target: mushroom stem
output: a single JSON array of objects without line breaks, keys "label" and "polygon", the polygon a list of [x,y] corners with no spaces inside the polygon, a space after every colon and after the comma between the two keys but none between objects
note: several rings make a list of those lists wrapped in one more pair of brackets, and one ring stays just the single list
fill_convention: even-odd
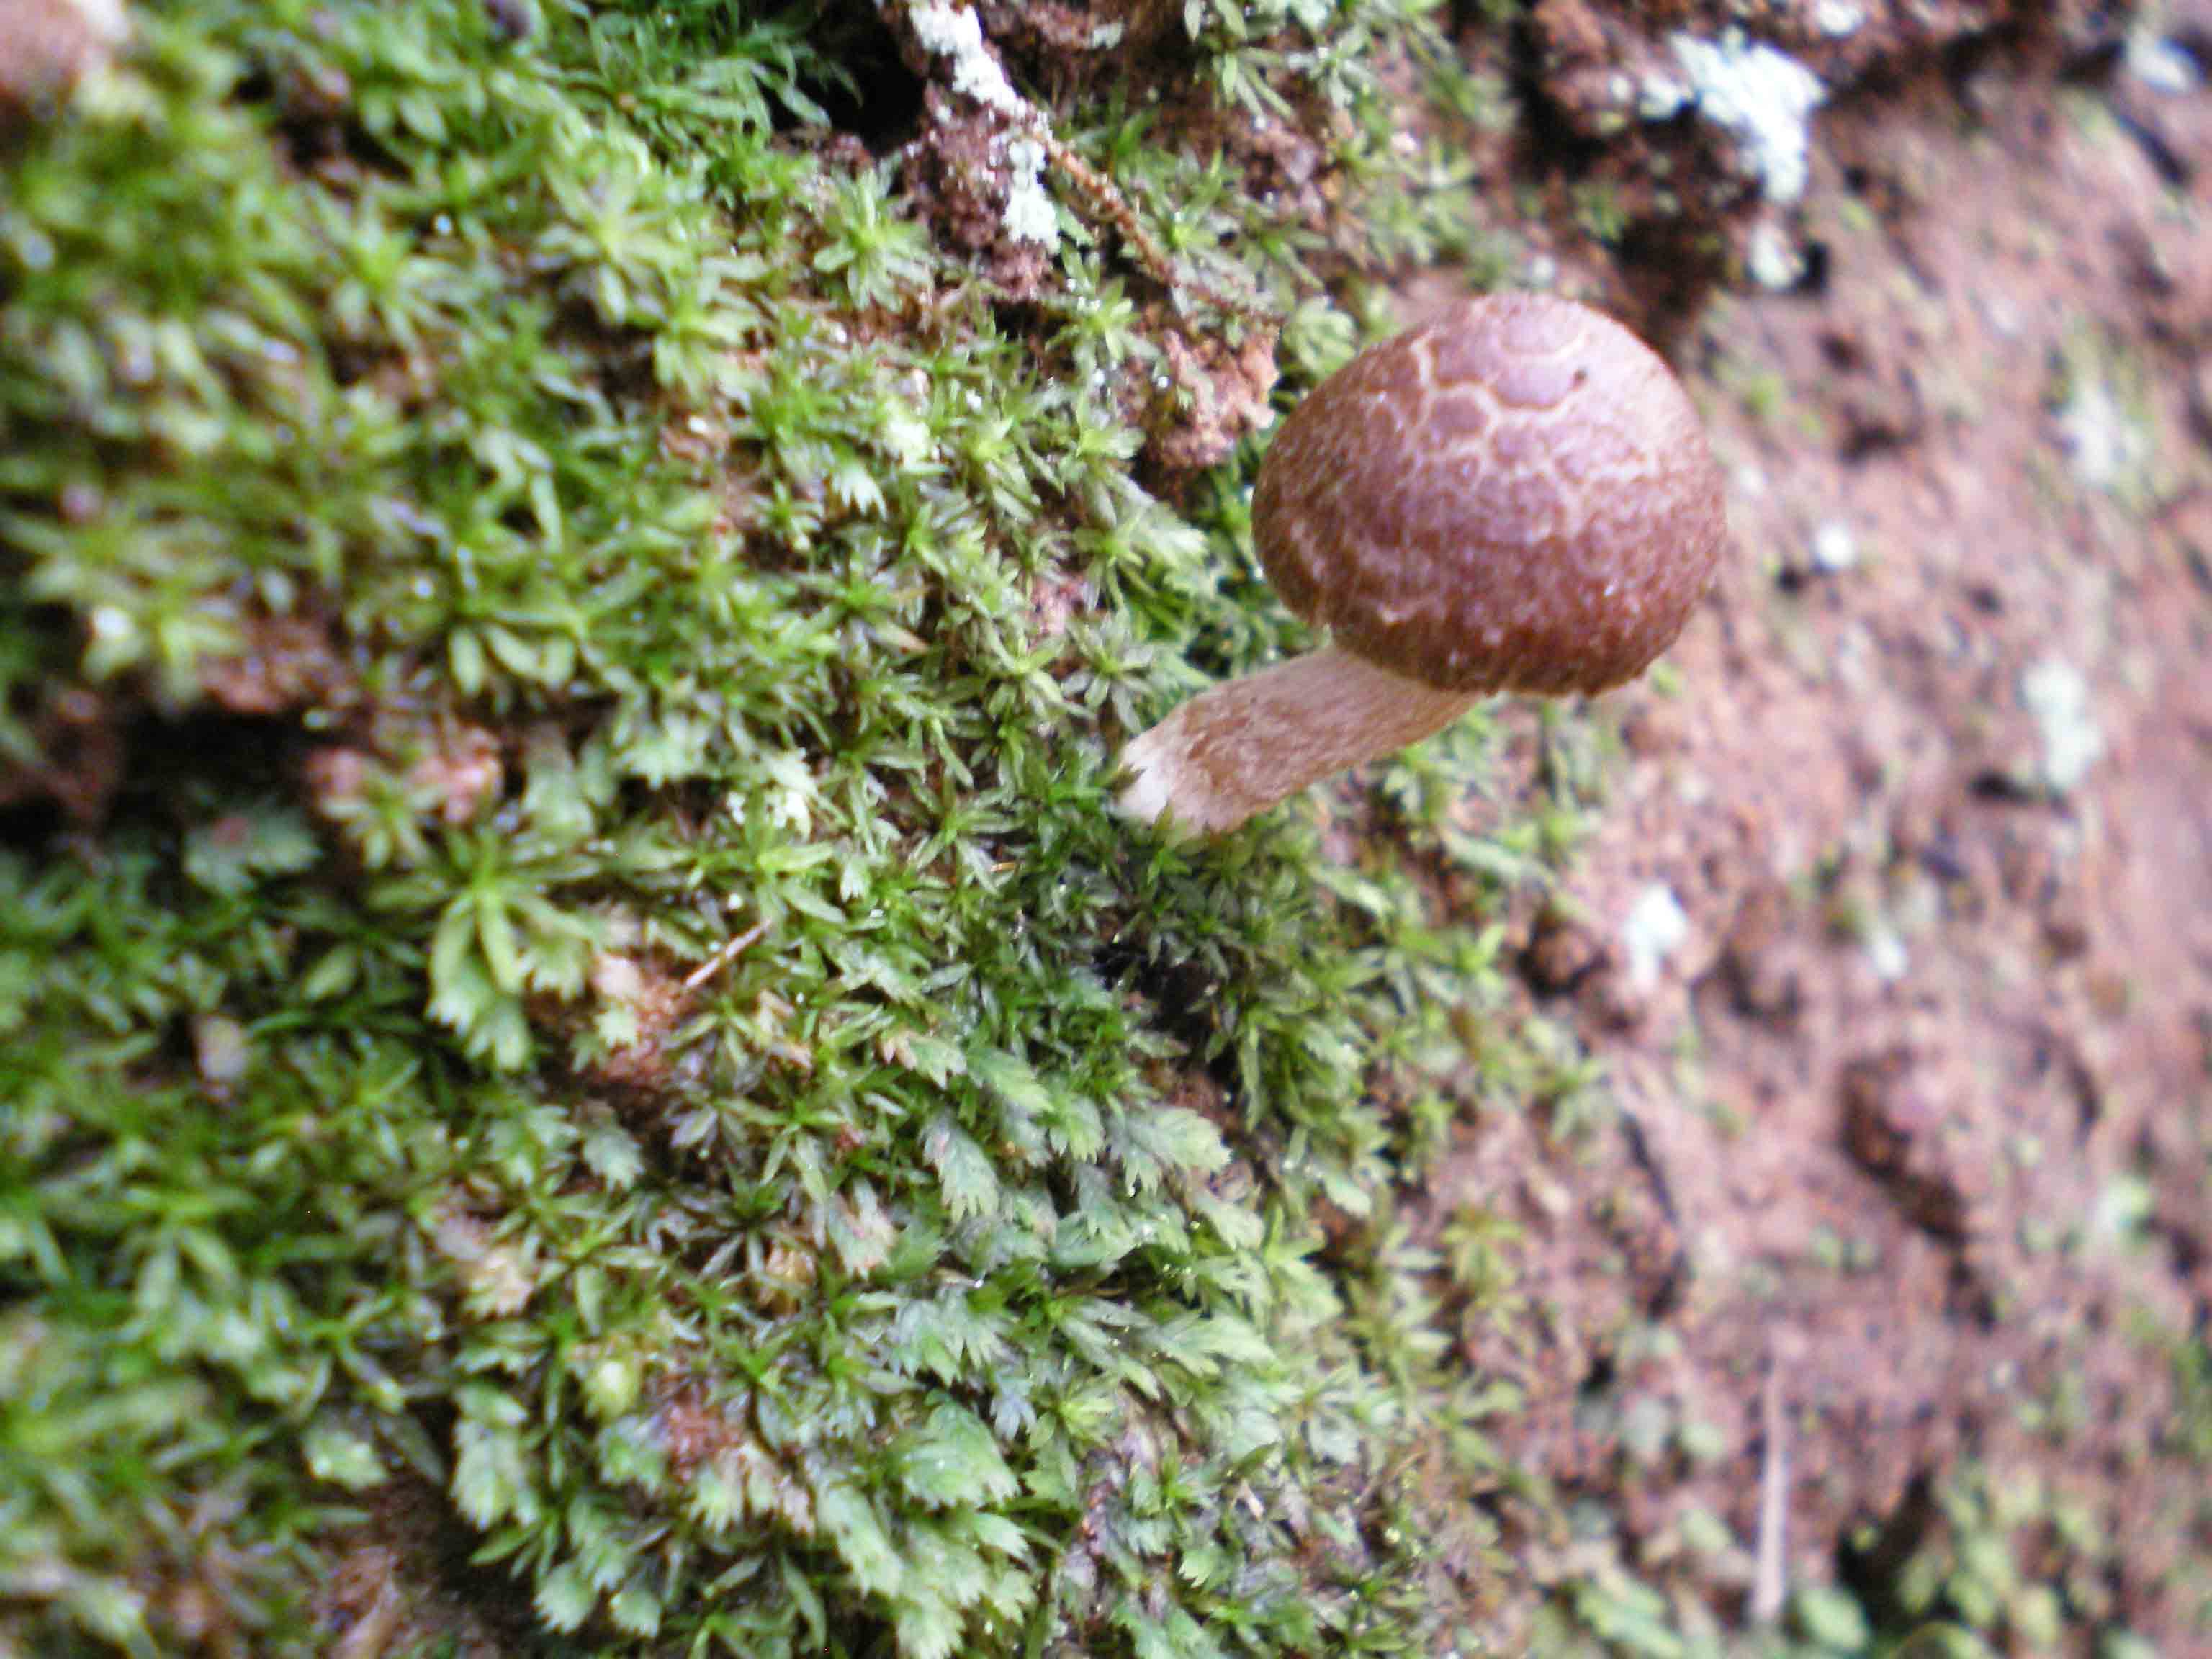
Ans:
[{"label": "mushroom stem", "polygon": [[1455,719],[1477,702],[1480,693],[1439,690],[1375,665],[1333,645],[1219,685],[1191,698],[1126,746],[1121,762],[1128,780],[1115,800],[1120,811],[1147,823],[1168,815],[1181,828],[1208,834],[1225,831],[1323,777],[1426,738]]}]

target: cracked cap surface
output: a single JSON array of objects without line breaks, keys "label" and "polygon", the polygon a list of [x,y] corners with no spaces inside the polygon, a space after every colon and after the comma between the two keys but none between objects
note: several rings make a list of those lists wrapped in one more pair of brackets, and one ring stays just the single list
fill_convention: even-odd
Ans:
[{"label": "cracked cap surface", "polygon": [[1253,508],[1258,554],[1279,593],[1305,620],[1330,628],[1340,647],[1437,687],[1464,691],[1597,692],[1633,678],[1674,641],[1707,585],[1726,533],[1722,480],[1688,396],[1657,354],[1611,318],[1574,302],[1539,294],[1477,296],[1354,358],[1294,410],[1262,464]]}]

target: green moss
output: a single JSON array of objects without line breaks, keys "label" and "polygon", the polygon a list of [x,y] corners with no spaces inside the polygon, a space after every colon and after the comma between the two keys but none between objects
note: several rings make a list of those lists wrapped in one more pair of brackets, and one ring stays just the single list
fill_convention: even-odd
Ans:
[{"label": "green moss", "polygon": [[[1194,3],[1180,9],[1176,120],[1121,86],[1042,108],[1128,212],[1049,168],[1065,234],[1037,295],[1012,301],[937,237],[896,162],[830,129],[897,75],[880,10],[544,0],[521,30],[471,0],[213,0],[138,8],[134,48],[0,164],[0,1647],[27,1651],[325,1651],[338,1643],[434,1651],[468,1626],[515,1650],[1211,1654],[1435,1652],[1510,1594],[1542,1595],[1546,1650],[1719,1651],[1711,1610],[1613,1561],[1604,1521],[1507,1469],[1488,1431],[1518,1400],[1462,1362],[1454,1334],[1532,1324],[1515,1224],[1468,1206],[1425,1248],[1404,1205],[1467,1113],[1538,1106],[1562,1139],[1606,1120],[1602,1079],[1562,1027],[1508,1018],[1498,901],[1543,883],[1586,828],[1609,751],[1587,724],[1546,717],[1541,800],[1472,836],[1455,813],[1485,784],[1495,735],[1481,718],[1205,849],[1163,844],[1107,810],[1119,742],[1200,684],[1300,644],[1249,554],[1249,445],[1164,500],[1141,483],[1174,340],[1232,339],[1279,315],[1287,396],[1386,324],[1393,269],[1442,258],[1495,276],[1450,122],[1494,123],[1499,95],[1456,67],[1433,4]],[[1292,125],[1331,171],[1327,227],[1190,133],[1238,112]],[[1922,1569],[1923,1601],[2039,1642],[2054,1609],[1966,1544]],[[1531,1588],[1492,1518],[1502,1492],[1583,1565]],[[1803,1594],[1795,1651],[1850,1651],[1865,1622],[1832,1593]],[[1668,1407],[1650,1449],[1702,1459],[1720,1437]],[[2202,1342],[2172,1361],[2203,1456]],[[1407,88],[1430,100],[1438,136],[1400,146]],[[1969,1492],[1952,1517],[1961,1541],[2004,1533]],[[357,1595],[343,1569],[380,1550],[391,1583]],[[1686,1546],[1741,1553],[1710,1516]]]},{"label": "green moss", "polygon": [[[1171,508],[1136,484],[1126,388],[1160,353],[1097,238],[1072,240],[1034,319],[1008,319],[914,216],[891,170],[816,142],[860,21],[805,27],[722,7],[547,5],[520,40],[465,4],[239,4],[147,9],[130,55],[8,156],[0,214],[0,533],[11,579],[0,622],[9,763],[89,815],[68,834],[27,807],[0,866],[0,1640],[159,1650],[217,1626],[258,1652],[313,1647],[359,1609],[318,1588],[343,1551],[387,1543],[430,1632],[473,1561],[520,1582],[522,1623],[609,1644],[735,1651],[1422,1651],[1452,1612],[1429,1540],[1470,1512],[1427,1465],[1462,1387],[1424,1328],[1434,1264],[1393,1243],[1391,1196],[1470,1103],[1507,1101],[1553,1062],[1495,1029],[1495,938],[1448,927],[1418,868],[1445,859],[1478,896],[1532,857],[1448,826],[1487,752],[1480,725],[1377,775],[1401,834],[1345,868],[1322,862],[1308,805],[1199,852],[1133,834],[1105,806],[1119,738],[1198,683],[1290,642],[1244,552],[1243,460]],[[1396,52],[1449,77],[1426,7],[1200,15],[1194,47],[1224,107],[1337,106],[1337,160],[1374,230],[1334,279],[1468,246],[1459,173],[1394,161],[1378,60]],[[1138,208],[1185,225],[1177,258],[1237,270],[1296,320],[1290,360],[1309,376],[1351,343],[1310,244],[1222,171],[1096,109],[1054,112]],[[120,771],[62,784],[53,720],[70,708],[124,744]],[[1311,1218],[1323,1204],[1355,1224],[1325,1258]]]}]

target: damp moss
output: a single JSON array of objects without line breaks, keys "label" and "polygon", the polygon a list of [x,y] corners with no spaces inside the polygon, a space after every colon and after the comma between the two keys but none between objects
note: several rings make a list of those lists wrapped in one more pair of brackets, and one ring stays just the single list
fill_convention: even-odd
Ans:
[{"label": "damp moss", "polygon": [[[1224,337],[1291,315],[1297,374],[1350,343],[1360,289],[1403,260],[1468,250],[1467,195],[1439,150],[1392,143],[1408,84],[1468,106],[1428,6],[1193,5],[1178,27],[1208,108],[1300,122],[1357,210],[1334,245],[1109,90],[1037,107],[1107,195],[1047,172],[1066,231],[1040,290],[1012,304],[927,222],[896,162],[843,132],[907,70],[866,9],[216,2],[137,10],[131,46],[0,161],[0,743],[9,804],[0,906],[0,1640],[27,1650],[591,1645],[732,1652],[1426,1652],[1503,1564],[1467,1497],[1497,1476],[1426,1321],[1428,1262],[1389,1221],[1452,1114],[1517,1104],[1548,1066],[1503,1023],[1496,935],[1439,913],[1437,868],[1474,904],[1537,866],[1449,822],[1488,754],[1482,723],[1205,851],[1161,846],[1106,810],[1115,747],[1200,681],[1285,647],[1296,626],[1259,596],[1243,518],[1249,443],[1162,495],[1145,482],[1169,316]],[[1318,850],[1332,812],[1388,821],[1349,866]],[[1150,245],[1196,277],[1167,310]]]}]

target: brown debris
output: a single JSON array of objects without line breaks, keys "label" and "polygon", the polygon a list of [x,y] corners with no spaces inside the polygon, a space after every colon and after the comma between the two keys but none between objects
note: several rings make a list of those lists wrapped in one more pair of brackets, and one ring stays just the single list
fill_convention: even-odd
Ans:
[{"label": "brown debris", "polygon": [[341,712],[358,700],[358,685],[338,647],[331,625],[322,618],[304,615],[280,616],[259,613],[246,619],[240,649],[235,655],[208,660],[199,669],[201,687],[210,701],[227,713],[250,717],[270,717],[312,709]]},{"label": "brown debris", "polygon": [[504,786],[505,772],[499,735],[488,728],[454,720],[434,727],[434,744],[416,760],[409,774],[411,781],[431,798],[436,815],[446,825],[456,827],[473,821],[499,798]]},{"label": "brown debris", "polygon": [[50,684],[42,696],[40,708],[29,721],[35,761],[0,763],[0,810],[40,801],[52,801],[78,828],[95,826],[103,820],[124,776],[126,747],[115,702],[91,689],[79,685]]},{"label": "brown debris", "polygon": [[1812,967],[1794,939],[1789,894],[1779,884],[1769,882],[1754,888],[1744,897],[1723,940],[1719,969],[1736,1011],[1746,1017],[1786,1025],[1795,1022],[1804,998],[1803,981]]},{"label": "brown debris", "polygon": [[354,816],[366,791],[396,769],[422,811],[452,828],[472,823],[499,799],[504,788],[506,772],[500,738],[491,729],[453,720],[421,721],[387,720],[369,744],[330,744],[311,750],[302,765],[311,804],[322,817],[342,824]]},{"label": "brown debris", "polygon": [[1954,1121],[1954,1109],[1931,1084],[1928,1067],[1908,1048],[1901,1046],[1846,1062],[1841,1071],[1843,1134],[1851,1157],[1891,1190],[1913,1224],[1945,1240],[1960,1241],[1966,1232],[1969,1206],[1942,1139],[1948,1124]]},{"label": "brown debris", "polygon": [[1244,434],[1262,429],[1273,420],[1268,395],[1278,375],[1273,356],[1279,331],[1273,326],[1251,325],[1236,343],[1218,334],[1194,338],[1181,330],[1170,329],[1160,337],[1165,355],[1166,385],[1155,398],[1146,423],[1149,434],[1145,456],[1151,465],[1171,477],[1166,486],[1224,462]]},{"label": "brown debris", "polygon": [[1554,995],[1576,990],[1607,958],[1606,945],[1592,927],[1556,906],[1547,906],[1536,915],[1521,961],[1522,973],[1538,993]]},{"label": "brown debris", "polygon": [[976,259],[983,278],[1009,300],[1032,301],[1042,292],[1054,270],[1050,249],[1040,241],[1014,238],[1006,229],[1007,204],[1014,181],[1008,147],[1026,135],[1005,116],[933,84],[925,90],[926,120],[921,135],[902,152],[901,191],[932,226],[933,241]]}]

